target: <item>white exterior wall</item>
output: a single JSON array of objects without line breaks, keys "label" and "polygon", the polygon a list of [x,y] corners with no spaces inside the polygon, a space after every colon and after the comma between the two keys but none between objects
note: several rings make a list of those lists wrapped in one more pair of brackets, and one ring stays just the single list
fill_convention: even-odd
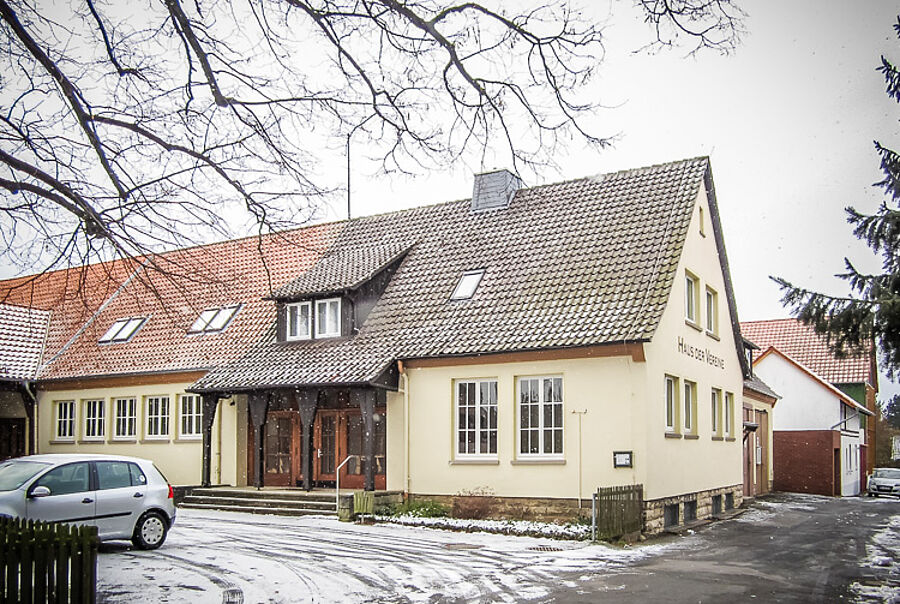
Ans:
[{"label": "white exterior wall", "polygon": [[[133,456],[152,460],[173,485],[199,485],[201,481],[202,453],[202,437],[183,437],[180,433],[179,397],[192,383],[183,383],[106,387],[43,391],[38,392],[37,418],[39,434],[37,444],[37,453],[96,453]],[[246,430],[239,427],[239,417],[246,418],[246,407],[223,399],[219,404],[212,432],[211,479],[212,483],[239,484],[241,467],[246,475],[246,462],[240,458],[238,451],[246,452]],[[147,396],[169,396],[169,434],[163,438],[148,439],[146,432],[147,411],[146,402]],[[114,437],[114,398],[135,398],[137,403],[136,437],[132,439],[118,439]],[[105,400],[105,436],[100,440],[85,440],[84,400]],[[63,441],[56,438],[56,404],[60,401],[75,401],[75,434],[71,440]],[[243,407],[243,416],[238,412]],[[238,438],[243,433],[243,442]]]}]

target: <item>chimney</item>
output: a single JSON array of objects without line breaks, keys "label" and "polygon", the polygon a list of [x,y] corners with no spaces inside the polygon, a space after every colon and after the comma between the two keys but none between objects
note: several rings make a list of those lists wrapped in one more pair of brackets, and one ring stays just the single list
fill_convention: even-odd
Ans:
[{"label": "chimney", "polygon": [[471,205],[471,210],[475,212],[508,207],[515,193],[523,184],[521,178],[504,169],[475,175]]}]

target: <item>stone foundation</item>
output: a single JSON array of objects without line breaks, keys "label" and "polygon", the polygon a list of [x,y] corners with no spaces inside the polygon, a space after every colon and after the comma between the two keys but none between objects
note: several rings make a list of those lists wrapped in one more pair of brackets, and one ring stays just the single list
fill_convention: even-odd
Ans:
[{"label": "stone foundation", "polygon": [[484,512],[483,519],[510,520],[521,520],[564,523],[584,519],[590,520],[591,508],[591,498],[581,499],[581,508],[579,508],[577,499],[551,498],[533,498],[465,495],[436,495],[410,494],[410,501],[435,501],[451,511],[464,507]]},{"label": "stone foundation", "polygon": [[733,496],[733,508],[740,507],[743,499],[742,485],[733,485],[725,487],[652,500],[643,501],[643,531],[645,535],[659,534],[665,530],[665,512],[666,506],[677,506],[678,512],[678,522],[673,526],[679,526],[685,523],[684,511],[686,502],[696,501],[696,520],[710,519],[713,514],[713,497],[719,495],[722,499],[722,510],[727,511],[726,498],[729,493]]}]

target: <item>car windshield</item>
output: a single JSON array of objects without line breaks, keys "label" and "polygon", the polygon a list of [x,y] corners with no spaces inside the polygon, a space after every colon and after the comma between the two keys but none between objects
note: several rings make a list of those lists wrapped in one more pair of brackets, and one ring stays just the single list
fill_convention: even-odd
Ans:
[{"label": "car windshield", "polygon": [[876,469],[873,475],[875,478],[890,479],[900,480],[900,469],[891,469]]},{"label": "car windshield", "polygon": [[50,464],[40,462],[17,460],[10,460],[0,463],[0,491],[10,491],[16,489],[38,473],[47,468]]}]

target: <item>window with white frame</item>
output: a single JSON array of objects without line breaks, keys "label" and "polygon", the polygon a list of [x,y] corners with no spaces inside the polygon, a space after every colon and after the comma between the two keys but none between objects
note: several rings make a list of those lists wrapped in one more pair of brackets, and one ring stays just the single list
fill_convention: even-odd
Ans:
[{"label": "window with white frame", "polygon": [[84,429],[83,436],[85,440],[103,440],[105,436],[105,399],[92,399],[83,401]]},{"label": "window with white frame", "polygon": [[341,306],[341,302],[340,298],[324,299],[316,301],[316,325],[315,332],[317,338],[334,337],[339,336],[341,331],[341,321],[340,316]]},{"label": "window with white frame", "polygon": [[563,453],[563,390],[561,377],[530,377],[519,379],[519,413],[520,417],[519,440],[519,453],[524,456],[552,456],[561,457]]},{"label": "window with white frame", "polygon": [[56,429],[55,440],[71,441],[74,440],[75,428],[75,401],[58,401],[56,404]]},{"label": "window with white frame", "polygon": [[678,432],[678,378],[666,374],[665,379],[666,422],[666,431],[673,433]]},{"label": "window with white frame", "polygon": [[128,341],[146,321],[146,317],[131,317],[116,320],[112,325],[99,340],[100,343],[118,343]]},{"label": "window with white frame", "polygon": [[137,405],[136,398],[120,398],[114,399],[113,403],[115,412],[114,417],[114,439],[132,439],[136,437],[137,433]]},{"label": "window with white frame", "polygon": [[718,293],[713,289],[707,286],[706,291],[706,332],[717,337],[719,329],[718,306]]},{"label": "window with white frame", "polygon": [[498,416],[498,385],[497,380],[462,380],[456,383],[457,449],[457,457],[476,456],[497,456]]},{"label": "window with white frame", "polygon": [[696,383],[684,380],[683,403],[683,426],[686,434],[692,434],[696,432]]},{"label": "window with white frame", "polygon": [[734,431],[733,423],[734,421],[734,395],[730,392],[725,392],[724,415],[724,430],[726,438],[732,438]]},{"label": "window with white frame", "polygon": [[180,398],[180,436],[183,438],[198,438],[202,436],[201,411],[201,399],[199,395],[189,394],[183,394]]},{"label": "window with white frame", "polygon": [[310,339],[312,335],[312,303],[308,302],[291,303],[286,306],[286,340],[299,340]]},{"label": "window with white frame", "polygon": [[146,437],[150,439],[159,439],[168,437],[169,433],[169,396],[150,396],[145,398],[146,415]]},{"label": "window with white frame", "polygon": [[203,311],[191,326],[187,332],[191,334],[204,333],[216,333],[224,331],[240,308],[240,303],[226,306],[210,308]]},{"label": "window with white frame", "polygon": [[477,289],[485,272],[484,269],[465,271],[457,283],[450,297],[451,300],[462,300],[471,298]]},{"label": "window with white frame", "polygon": [[689,323],[698,324],[699,290],[699,279],[691,273],[685,272],[685,318]]},{"label": "window with white frame", "polygon": [[713,436],[721,436],[721,407],[722,395],[721,390],[715,388],[711,390],[711,427]]}]

